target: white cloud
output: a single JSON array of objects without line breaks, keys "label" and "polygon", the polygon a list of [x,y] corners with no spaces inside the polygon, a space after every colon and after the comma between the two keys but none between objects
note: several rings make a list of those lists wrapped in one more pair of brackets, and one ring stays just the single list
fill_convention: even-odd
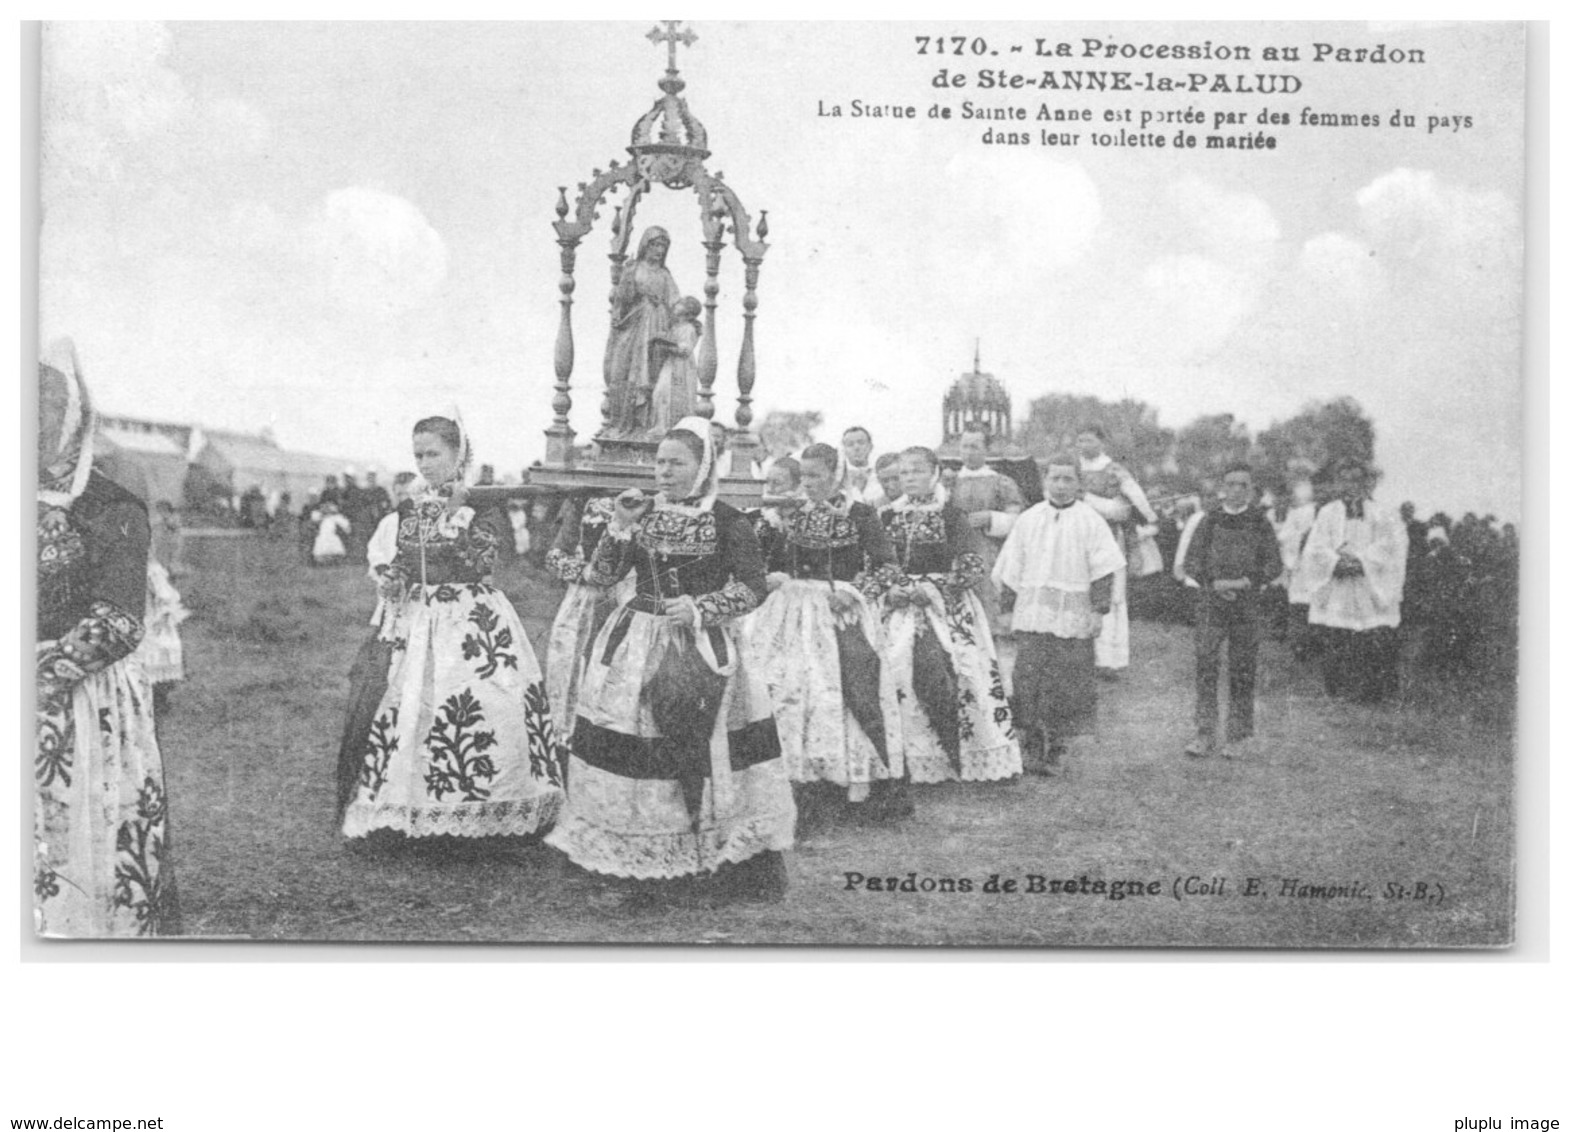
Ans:
[{"label": "white cloud", "polygon": [[1371,248],[1361,240],[1335,232],[1317,235],[1304,243],[1298,267],[1320,293],[1359,304],[1367,302],[1385,286],[1383,271]]},{"label": "white cloud", "polygon": [[1075,162],[1044,160],[1026,163],[1020,154],[969,148],[957,152],[944,167],[948,186],[943,198],[946,207],[956,214],[977,217],[994,235],[993,244],[1013,263],[1023,266],[1062,268],[1077,262],[1093,243],[1103,214],[1095,183],[1082,166]]},{"label": "white cloud", "polygon": [[370,188],[354,187],[332,191],[303,235],[308,258],[326,275],[330,297],[345,307],[362,312],[391,315],[417,307],[431,298],[446,279],[448,255],[445,243],[416,206],[401,197]]},{"label": "white cloud", "polygon": [[[1357,397],[1376,423],[1378,461],[1388,474],[1380,492],[1391,502],[1410,497],[1423,509],[1486,496],[1495,510],[1515,512],[1519,486],[1512,459],[1519,427],[1520,234],[1515,208],[1504,194],[1456,184],[1428,171],[1398,168],[1379,175],[1349,195],[1356,227],[1319,233],[1304,242],[1296,261],[1249,324],[1237,368],[1269,377],[1275,390],[1288,392],[1311,388],[1324,398],[1346,392]],[[1456,459],[1436,461],[1435,451],[1450,452]]]},{"label": "white cloud", "polygon": [[1223,344],[1254,304],[1257,287],[1247,274],[1200,255],[1165,256],[1148,266],[1141,274],[1143,322],[1161,351],[1174,353],[1179,359],[1213,351]]},{"label": "white cloud", "polygon": [[231,98],[222,98],[200,108],[199,132],[211,144],[234,154],[254,154],[263,149],[272,138],[271,122],[259,110],[244,101]]},{"label": "white cloud", "polygon": [[245,200],[233,205],[214,242],[226,246],[238,270],[262,282],[274,295],[283,292],[313,305],[317,314],[329,313],[322,305],[358,316],[394,316],[419,308],[433,299],[448,278],[449,253],[445,242],[416,205],[402,197],[369,187],[346,187],[328,193],[308,215],[286,216],[264,202]]},{"label": "white cloud", "polygon": [[200,101],[167,63],[172,37],[164,24],[142,22],[52,22],[43,29],[41,86],[42,180],[45,203],[64,197],[195,181],[199,170],[258,153],[272,135],[269,121],[254,107],[234,97]]},{"label": "white cloud", "polygon": [[1232,338],[1269,290],[1279,256],[1281,229],[1270,206],[1259,196],[1230,189],[1198,176],[1183,175],[1151,196],[1149,208],[1119,233],[1128,244],[1127,285],[1113,290],[1110,323],[1126,335],[1127,351],[1140,367],[1192,364],[1210,359]]},{"label": "white cloud", "polygon": [[1480,192],[1440,182],[1433,172],[1398,168],[1375,179],[1356,194],[1362,226],[1379,252],[1431,268],[1495,266],[1514,262],[1520,247],[1515,205],[1499,190]]},{"label": "white cloud", "polygon": [[170,43],[167,29],[156,23],[51,22],[42,30],[41,115],[45,190],[83,178],[118,180],[124,171],[128,149],[150,138],[190,109],[191,98],[182,81],[162,64]]},{"label": "white cloud", "polygon": [[162,63],[170,48],[170,33],[162,24],[142,22],[66,22],[47,23],[43,33],[43,83],[48,96],[79,101],[72,107],[93,116],[101,124],[116,127],[132,137],[142,136],[190,106],[190,97],[182,81]]},{"label": "white cloud", "polygon": [[225,237],[241,247],[261,251],[276,252],[285,250],[294,238],[290,235],[288,222],[270,206],[262,202],[247,199],[234,203],[229,214]]},{"label": "white cloud", "polygon": [[1174,183],[1168,191],[1168,198],[1177,223],[1199,251],[1216,259],[1244,266],[1262,266],[1280,239],[1280,228],[1269,205],[1257,195],[1225,189],[1191,174]]}]

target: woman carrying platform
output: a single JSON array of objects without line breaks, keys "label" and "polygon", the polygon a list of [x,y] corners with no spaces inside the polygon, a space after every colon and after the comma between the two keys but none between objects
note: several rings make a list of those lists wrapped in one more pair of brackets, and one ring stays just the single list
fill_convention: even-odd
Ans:
[{"label": "woman carrying platform", "polygon": [[[765,669],[788,774],[797,787],[798,803],[805,803],[815,786],[832,785],[852,803],[864,803],[881,783],[886,794],[904,775],[902,731],[894,672],[880,657],[886,643],[876,601],[901,581],[886,534],[873,507],[847,498],[844,459],[832,446],[816,443],[805,450],[800,460],[805,503],[786,512],[768,560],[770,596],[755,618],[754,640]],[[899,804],[879,802],[879,812]]]},{"label": "woman carrying platform", "polygon": [[583,869],[643,882],[728,873],[737,894],[777,896],[785,885],[782,852],[792,844],[795,813],[766,686],[738,650],[733,625],[765,597],[764,565],[748,518],[716,497],[713,449],[707,421],[691,416],[668,433],[656,452],[656,495],[651,499],[634,489],[618,496],[613,517],[592,558],[585,580],[608,587],[632,572],[637,592],[606,620],[592,644],[581,678],[569,769],[570,796],[550,842]]},{"label": "woman carrying platform", "polygon": [[990,629],[975,587],[987,568],[968,518],[949,501],[935,452],[915,446],[901,456],[901,497],[883,512],[883,520],[904,581],[885,596],[888,659],[901,691],[906,769],[912,782],[990,781],[1022,774],[1021,748],[1017,740]]}]

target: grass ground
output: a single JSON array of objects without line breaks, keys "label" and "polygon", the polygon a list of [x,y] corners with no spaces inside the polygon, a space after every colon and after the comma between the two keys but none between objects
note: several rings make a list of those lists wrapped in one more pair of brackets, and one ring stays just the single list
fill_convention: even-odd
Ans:
[{"label": "grass ground", "polygon": [[[188,675],[161,723],[186,931],[193,935],[266,939],[873,945],[1446,947],[1506,944],[1513,937],[1512,716],[1508,696],[1449,685],[1425,686],[1403,707],[1366,708],[1325,699],[1313,674],[1271,643],[1263,651],[1258,739],[1245,759],[1192,761],[1179,754],[1190,732],[1192,661],[1188,629],[1135,622],[1133,669],[1102,692],[1100,737],[1058,780],[916,788],[916,817],[887,828],[831,820],[788,855],[791,887],[783,903],[612,908],[593,879],[563,868],[559,854],[535,842],[416,843],[383,853],[346,848],[333,823],[333,766],[349,667],[374,601],[359,569],[307,570],[291,544],[237,539],[193,540],[183,592],[194,615],[184,628]],[[500,577],[538,645],[559,599],[555,586],[516,567]],[[1029,877],[1160,882],[1160,895],[1132,897],[1025,892]],[[847,887],[846,876],[968,879],[972,892],[879,892]],[[1290,878],[1305,886],[1364,886],[1359,896],[1323,898],[1282,895]],[[983,892],[991,875],[1018,883],[1015,892]],[[1216,879],[1226,879],[1222,894],[1183,893]],[[1261,895],[1244,895],[1250,877]]]}]

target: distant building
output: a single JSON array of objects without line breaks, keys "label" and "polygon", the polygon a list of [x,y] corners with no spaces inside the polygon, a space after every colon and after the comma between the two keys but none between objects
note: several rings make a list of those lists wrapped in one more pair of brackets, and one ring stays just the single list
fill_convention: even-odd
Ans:
[{"label": "distant building", "polygon": [[303,501],[307,494],[321,490],[326,476],[363,475],[366,470],[381,470],[376,465],[280,449],[270,436],[227,431],[198,429],[191,462],[192,470],[200,469],[206,482],[224,487],[230,496],[238,496],[254,485],[270,500],[287,491],[294,501]]},{"label": "distant building", "polygon": [[184,445],[169,434],[154,431],[130,430],[101,424],[95,440],[94,458],[101,471],[146,501],[150,507],[163,501],[177,508],[184,504],[188,465]]},{"label": "distant building", "polygon": [[377,464],[281,449],[269,430],[253,433],[203,428],[197,425],[100,414],[96,451],[106,473],[153,504],[163,499],[177,506],[203,506],[220,499],[231,502],[254,486],[271,502],[287,492],[297,507],[311,493],[320,491],[326,477],[384,470]]},{"label": "distant building", "polygon": [[1028,503],[1039,502],[1043,497],[1040,472],[1028,453],[1013,442],[1011,397],[1002,381],[993,374],[981,372],[978,341],[972,371],[960,375],[944,396],[942,442],[938,450],[939,459],[946,467],[957,468],[962,461],[959,442],[965,432],[978,428],[988,436],[987,461],[990,466],[1014,479],[1020,486]]},{"label": "distant building", "polygon": [[1015,459],[1024,457],[1025,453],[1013,444],[1011,397],[1002,381],[993,374],[981,372],[978,343],[972,371],[960,375],[944,395],[942,440],[937,454],[945,461],[957,461],[959,457],[959,440],[964,431],[979,428],[989,437],[989,457]]},{"label": "distant building", "polygon": [[147,436],[160,436],[168,438],[183,452],[189,454],[191,436],[197,426],[181,423],[154,421],[133,417],[113,415],[101,412],[97,415],[101,433],[109,431],[124,434],[137,434]]},{"label": "distant building", "polygon": [[1011,398],[1002,382],[993,374],[981,372],[978,345],[973,370],[960,376],[945,394],[943,401],[943,449],[957,446],[960,436],[967,430],[981,428],[995,442],[1009,443],[1012,437],[1012,421]]}]

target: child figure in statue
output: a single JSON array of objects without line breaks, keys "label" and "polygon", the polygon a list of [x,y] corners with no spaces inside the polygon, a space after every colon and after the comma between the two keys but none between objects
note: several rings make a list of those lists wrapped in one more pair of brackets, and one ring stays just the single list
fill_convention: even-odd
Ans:
[{"label": "child figure in statue", "polygon": [[656,338],[650,346],[657,363],[658,378],[652,394],[652,430],[660,434],[674,426],[676,422],[694,413],[696,408],[697,346],[703,332],[701,323],[702,305],[695,297],[687,296],[674,307],[674,320],[668,336]]}]

